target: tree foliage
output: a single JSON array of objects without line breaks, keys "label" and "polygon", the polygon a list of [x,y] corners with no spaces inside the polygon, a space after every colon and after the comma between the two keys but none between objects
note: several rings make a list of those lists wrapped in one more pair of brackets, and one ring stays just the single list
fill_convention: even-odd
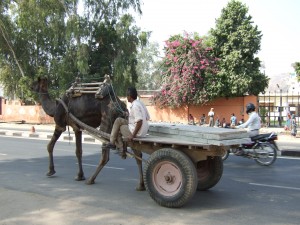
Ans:
[{"label": "tree foliage", "polygon": [[153,98],[153,102],[163,107],[166,106],[178,107],[187,104],[204,104],[212,100],[217,97],[234,97],[249,94],[257,95],[264,90],[268,85],[269,78],[260,71],[261,63],[259,59],[256,55],[260,49],[262,33],[253,24],[252,18],[248,13],[248,8],[239,1],[233,0],[222,10],[221,16],[216,21],[216,27],[210,30],[209,34],[201,39],[197,36],[191,38],[187,36],[183,37],[179,35],[171,37],[168,41],[165,53],[163,79],[163,86],[161,92]]},{"label": "tree foliage", "polygon": [[217,72],[216,59],[212,53],[212,49],[204,44],[202,40],[199,36],[195,35],[192,37],[186,33],[184,36],[178,35],[171,37],[166,43],[163,73],[162,75],[163,85],[160,93],[153,97],[154,103],[163,107],[167,106],[174,107],[179,107],[185,104],[204,104],[216,97]]},{"label": "tree foliage", "polygon": [[11,97],[15,96],[25,99],[30,99],[29,82],[39,76],[47,76],[51,86],[56,88],[54,94],[59,95],[67,89],[78,75],[85,81],[96,80],[102,80],[105,73],[113,75],[112,79],[116,84],[119,94],[125,91],[125,85],[134,85],[137,81],[136,65],[137,61],[136,57],[138,47],[147,42],[147,36],[136,27],[132,16],[125,12],[133,8],[136,12],[141,13],[140,0],[116,0],[112,1],[102,0],[84,0],[82,12],[79,12],[79,0],[64,1],[60,0],[29,0],[25,1],[13,0],[2,0],[0,6],[0,81],[4,88],[5,93]]},{"label": "tree foliage", "polygon": [[219,71],[218,75],[219,79],[219,95],[227,97],[236,96],[242,96],[247,93],[250,94],[257,95],[267,87],[269,78],[260,71],[261,63],[259,59],[256,55],[260,49],[261,39],[262,35],[257,26],[253,25],[252,17],[248,13],[248,8],[239,1],[233,0],[222,10],[221,16],[216,21],[216,27],[210,31],[210,37],[215,56],[220,59],[219,64]]},{"label": "tree foliage", "polygon": [[137,89],[144,90],[156,90],[160,88],[161,88],[161,80],[160,69],[162,62],[159,58],[159,47],[158,43],[154,42],[155,43],[150,43],[146,46],[142,48],[139,52],[137,57],[138,61],[137,68],[138,78]]},{"label": "tree foliage", "polygon": [[298,81],[300,81],[300,62],[296,62],[292,64],[292,65],[295,70],[295,72],[297,76]]}]

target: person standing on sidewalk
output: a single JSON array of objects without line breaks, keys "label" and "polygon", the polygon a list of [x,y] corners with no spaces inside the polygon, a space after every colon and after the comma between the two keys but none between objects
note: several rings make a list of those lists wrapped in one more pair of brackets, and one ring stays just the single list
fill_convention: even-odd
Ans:
[{"label": "person standing on sidewalk", "polygon": [[236,126],[237,122],[237,119],[234,113],[231,114],[230,122],[230,126],[232,127]]},{"label": "person standing on sidewalk", "polygon": [[209,127],[213,127],[214,125],[214,108],[211,108],[209,112],[208,111],[209,121]]},{"label": "person standing on sidewalk", "polygon": [[123,147],[123,143],[122,136],[130,141],[136,137],[145,137],[148,131],[149,127],[148,120],[150,120],[150,116],[148,111],[145,105],[141,101],[137,99],[137,92],[135,88],[132,87],[127,89],[127,98],[128,102],[132,103],[130,109],[129,116],[128,120],[119,117],[115,120],[110,137],[110,142],[105,146],[113,149],[117,148],[122,149]]},{"label": "person standing on sidewalk", "polygon": [[292,121],[290,113],[287,114],[286,123],[284,127],[284,130],[288,131],[292,129],[291,119]]},{"label": "person standing on sidewalk", "polygon": [[292,114],[291,121],[291,135],[295,137],[296,137],[297,133],[297,123],[295,118],[295,114]]}]

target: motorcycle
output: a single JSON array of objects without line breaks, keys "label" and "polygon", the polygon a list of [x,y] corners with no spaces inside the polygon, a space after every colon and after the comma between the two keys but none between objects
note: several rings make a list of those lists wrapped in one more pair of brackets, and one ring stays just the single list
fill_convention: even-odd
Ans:
[{"label": "motorcycle", "polygon": [[272,164],[276,161],[277,157],[277,151],[279,151],[279,149],[275,141],[279,138],[278,137],[276,133],[272,132],[273,133],[261,134],[260,134],[251,138],[251,142],[249,143],[243,144],[237,148],[233,148],[226,151],[222,157],[223,161],[227,159],[230,153],[232,153],[238,156],[240,156],[251,159],[254,159],[256,163],[260,164],[258,165],[268,166]]}]

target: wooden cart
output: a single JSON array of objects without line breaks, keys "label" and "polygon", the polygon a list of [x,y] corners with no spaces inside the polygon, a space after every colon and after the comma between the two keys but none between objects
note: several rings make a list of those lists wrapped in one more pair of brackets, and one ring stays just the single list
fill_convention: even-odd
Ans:
[{"label": "wooden cart", "polygon": [[[211,188],[217,184],[221,178],[223,173],[223,162],[221,157],[229,148],[238,146],[243,143],[248,143],[251,141],[246,132],[242,130],[223,128],[218,128],[166,123],[151,123],[148,136],[141,138],[136,138],[130,142],[124,141],[124,148],[123,153],[128,154],[135,157],[140,167],[140,186],[145,186],[152,199],[160,205],[172,208],[181,207],[191,199],[197,190],[206,190]],[[89,134],[99,140],[109,141],[110,135],[88,126],[69,113],[68,115],[81,127]],[[97,176],[101,170],[109,160],[109,150],[103,144],[102,149],[102,157],[95,172],[87,181],[88,184],[93,184]],[[149,158],[145,161],[135,152],[145,153],[149,154]],[[146,163],[142,172],[142,161]],[[66,109],[66,105],[60,101]],[[130,153],[130,147],[134,153]]]},{"label": "wooden cart", "polygon": [[[246,132],[240,130],[220,128],[214,128],[185,125],[159,124],[152,124],[150,127],[150,134],[143,138],[136,138],[131,142],[125,142],[126,149],[126,153],[139,159],[144,161],[143,176],[143,182],[152,199],[162,206],[173,208],[181,207],[191,199],[197,190],[201,191],[209,189],[215,186],[221,178],[223,173],[223,163],[221,156],[230,148],[250,141]],[[130,153],[130,148],[137,151],[150,155],[147,160],[140,159],[136,154]],[[97,170],[91,178],[92,183],[104,165],[100,163]],[[172,131],[177,130],[179,126],[188,130],[181,130],[178,135]],[[171,130],[171,134],[159,131],[162,126],[164,131]],[[195,131],[202,132],[202,137],[196,133]],[[153,129],[158,131],[153,133]]]},{"label": "wooden cart", "polygon": [[150,135],[144,138],[135,139],[130,145],[131,148],[146,153],[150,155],[144,166],[143,174],[145,186],[151,197],[155,201],[160,205],[167,207],[181,207],[192,198],[196,190],[204,191],[211,188],[217,184],[221,178],[223,173],[223,163],[221,157],[228,148],[250,141],[246,132],[239,130],[220,128],[203,127],[186,125],[162,124],[158,123],[150,125]]}]

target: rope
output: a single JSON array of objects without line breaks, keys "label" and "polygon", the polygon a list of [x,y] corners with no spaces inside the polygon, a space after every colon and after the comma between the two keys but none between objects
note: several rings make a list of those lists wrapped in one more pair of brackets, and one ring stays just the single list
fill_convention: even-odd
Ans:
[{"label": "rope", "polygon": [[[70,132],[69,125],[67,125],[68,132],[69,138],[69,145],[70,143]],[[70,114],[68,109],[67,114],[67,120],[69,120],[69,114]],[[70,101],[69,99],[68,104],[68,108],[69,110]]]},{"label": "rope", "polygon": [[[124,111],[119,103],[119,102],[116,95],[112,84],[110,84],[112,88],[113,95],[114,99],[115,97],[116,103],[113,104],[118,106],[116,107],[119,111],[120,112],[124,113],[126,111]],[[111,98],[112,102],[114,102],[110,93],[109,91],[110,100]]]}]

